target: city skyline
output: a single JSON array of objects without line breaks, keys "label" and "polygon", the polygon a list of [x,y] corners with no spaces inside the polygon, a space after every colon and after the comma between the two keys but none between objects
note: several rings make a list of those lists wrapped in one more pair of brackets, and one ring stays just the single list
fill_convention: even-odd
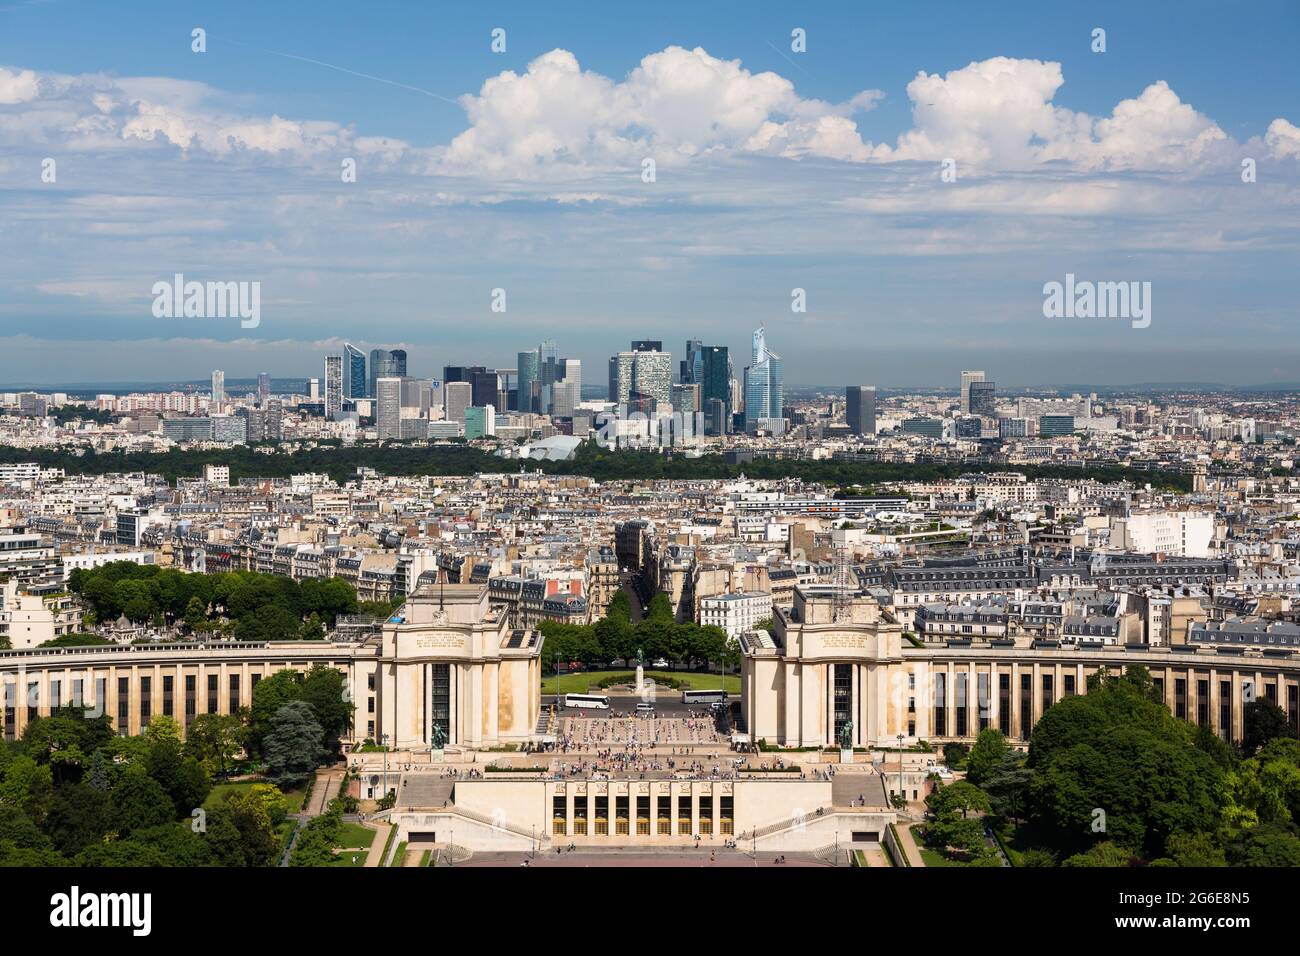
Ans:
[{"label": "city skyline", "polygon": [[[570,343],[566,353],[594,370],[638,335],[654,334],[680,359],[687,339],[703,339],[745,356],[748,332],[761,324],[780,342],[789,385],[866,380],[885,388],[950,380],[951,370],[986,365],[1003,386],[1206,381],[1238,386],[1292,381],[1299,350],[1285,337],[1297,297],[1295,196],[1300,177],[1300,82],[1287,66],[1299,14],[1290,4],[1266,3],[1230,25],[1210,5],[1132,10],[1116,3],[1048,12],[1026,4],[999,24],[945,5],[865,12],[837,3],[808,16],[760,5],[742,22],[721,12],[660,8],[653,26],[575,8],[553,17],[519,6],[492,15],[403,10],[400,41],[391,9],[357,24],[328,9],[308,37],[282,15],[245,4],[142,6],[151,16],[128,18],[75,1],[0,5],[0,198],[1,380],[23,385],[154,380],[157,368],[196,381],[218,366],[232,375],[319,376],[319,356],[343,345],[406,349],[412,369],[461,362],[502,364],[543,336]],[[151,287],[178,274],[200,282],[261,283],[257,326],[225,318],[161,319],[150,312]],[[1068,280],[1151,283],[1149,329],[1121,320],[1045,318],[1044,285]],[[492,29],[506,30],[505,52],[491,52]],[[205,28],[205,52],[192,52],[191,30]],[[76,12],[51,43],[53,17]],[[1106,29],[1106,52],[1093,52],[1095,28]],[[792,50],[792,30],[805,31],[805,51]]]}]

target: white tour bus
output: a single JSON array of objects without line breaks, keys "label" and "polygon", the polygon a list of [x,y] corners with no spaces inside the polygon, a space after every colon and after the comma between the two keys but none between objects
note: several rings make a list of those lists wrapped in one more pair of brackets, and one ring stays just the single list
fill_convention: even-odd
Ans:
[{"label": "white tour bus", "polygon": [[708,705],[725,704],[729,701],[727,691],[718,689],[706,690],[699,690],[683,689],[682,694],[682,703],[686,705]]},{"label": "white tour bus", "polygon": [[588,694],[565,694],[562,698],[563,706],[567,708],[596,709],[609,709],[609,696]]}]

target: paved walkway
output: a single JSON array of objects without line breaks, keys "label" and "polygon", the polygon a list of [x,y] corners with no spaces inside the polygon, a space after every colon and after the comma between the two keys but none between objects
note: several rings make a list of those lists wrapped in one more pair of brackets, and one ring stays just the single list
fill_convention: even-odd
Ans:
[{"label": "paved walkway", "polygon": [[884,850],[879,846],[868,846],[870,847],[860,848],[866,859],[868,867],[887,867],[891,866],[888,858]]},{"label": "paved walkway", "polygon": [[920,837],[916,837],[910,832],[914,824],[899,822],[895,828],[899,836],[899,841],[908,859],[913,867],[924,867],[925,863],[915,841]]},{"label": "paved walkway", "polygon": [[337,768],[317,771],[315,784],[312,791],[308,806],[304,808],[304,817],[315,817],[324,813],[330,801],[338,795],[344,771]]},{"label": "paved walkway", "polygon": [[376,835],[369,849],[364,865],[366,867],[381,867],[384,853],[386,848],[389,832],[392,828],[391,824],[381,821],[376,821],[362,824],[376,831]]}]

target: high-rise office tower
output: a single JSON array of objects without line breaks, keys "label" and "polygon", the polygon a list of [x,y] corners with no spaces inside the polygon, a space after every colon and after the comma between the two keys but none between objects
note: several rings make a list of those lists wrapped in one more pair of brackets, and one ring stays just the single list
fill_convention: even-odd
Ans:
[{"label": "high-rise office tower", "polygon": [[343,394],[343,357],[338,355],[327,355],[324,360],[325,404],[325,414],[328,419],[336,419],[341,411]]},{"label": "high-rise office tower", "polygon": [[407,376],[407,354],[405,350],[399,349],[390,350],[377,348],[371,350],[370,355],[367,384],[367,394],[371,397],[377,397],[376,390],[376,381],[382,377],[393,377],[402,378]]},{"label": "high-rise office tower", "polygon": [[634,350],[620,353],[610,359],[609,399],[620,405],[635,406],[637,410],[644,410],[656,402],[667,405],[671,402],[672,369],[670,353],[654,350]]},{"label": "high-rise office tower", "polygon": [[701,386],[701,409],[707,409],[711,401],[716,400],[723,402],[729,414],[732,407],[731,389],[732,366],[727,346],[706,346],[697,351],[699,367],[698,378],[694,380]]},{"label": "high-rise office tower", "polygon": [[261,407],[265,408],[270,398],[271,384],[271,377],[269,372],[259,372],[257,378],[257,399],[258,403]]},{"label": "high-rise office tower", "polygon": [[308,397],[310,401],[315,402],[320,399],[320,390],[321,380],[318,378],[310,378],[308,381]]},{"label": "high-rise office tower", "polygon": [[401,377],[401,408],[416,408],[423,414],[428,412],[432,404],[432,381],[425,379]]},{"label": "high-rise office tower", "polygon": [[471,383],[458,381],[451,381],[444,384],[444,397],[445,417],[450,420],[465,422],[465,410],[473,404],[473,389]]},{"label": "high-rise office tower", "polygon": [[985,376],[984,371],[964,370],[960,374],[960,409],[963,414],[970,414],[970,387],[971,383],[984,380]]},{"label": "high-rise office tower", "polygon": [[693,416],[698,411],[702,411],[700,396],[702,387],[693,383],[685,383],[683,384],[673,384],[671,388],[673,410],[685,420]]},{"label": "high-rise office tower", "polygon": [[705,403],[705,431],[708,436],[721,436],[731,433],[730,415],[727,410],[728,404],[718,399],[712,399]]},{"label": "high-rise office tower", "polygon": [[283,419],[283,401],[279,399],[269,398],[264,406],[265,412],[265,428],[267,440],[280,441],[284,438]]},{"label": "high-rise office tower", "polygon": [[745,423],[747,431],[753,430],[764,420],[783,418],[783,365],[781,357],[766,347],[764,328],[760,327],[753,332],[751,366],[745,370]]},{"label": "high-rise office tower", "polygon": [[580,401],[580,386],[579,382],[560,381],[551,386],[551,408],[549,414],[557,418],[572,418]]},{"label": "high-rise office tower", "polygon": [[471,381],[473,392],[473,405],[497,407],[500,396],[500,380],[499,373],[494,369],[480,369],[472,374]]},{"label": "high-rise office tower", "polygon": [[967,397],[969,415],[996,418],[996,383],[988,380],[972,381],[968,389]]},{"label": "high-rise office tower", "polygon": [[533,412],[539,410],[541,382],[540,376],[541,368],[540,349],[519,352],[517,356],[517,390],[516,409],[521,412]]},{"label": "high-rise office tower", "polygon": [[211,401],[214,403],[220,403],[225,401],[224,377],[224,371],[215,369],[212,373],[211,388]]},{"label": "high-rise office tower", "polygon": [[662,352],[662,341],[652,340],[635,340],[631,342],[631,351],[636,352]]},{"label": "high-rise office tower", "polygon": [[402,379],[397,377],[383,377],[376,380],[376,419],[377,433],[380,440],[401,438]]},{"label": "high-rise office tower", "polygon": [[368,386],[366,372],[366,355],[350,344],[345,343],[343,354],[343,398],[350,400],[368,397]]},{"label": "high-rise office tower", "polygon": [[876,388],[869,386],[847,386],[846,391],[846,419],[850,431],[857,435],[874,435],[876,431]]},{"label": "high-rise office tower", "polygon": [[478,406],[473,406],[466,409],[464,413],[464,421],[465,425],[464,434],[467,439],[473,439],[489,437],[495,434],[495,409],[491,406],[482,407]]},{"label": "high-rise office tower", "polygon": [[703,368],[703,345],[701,340],[687,340],[686,349],[686,358],[681,362],[679,376],[681,384],[702,384]]}]

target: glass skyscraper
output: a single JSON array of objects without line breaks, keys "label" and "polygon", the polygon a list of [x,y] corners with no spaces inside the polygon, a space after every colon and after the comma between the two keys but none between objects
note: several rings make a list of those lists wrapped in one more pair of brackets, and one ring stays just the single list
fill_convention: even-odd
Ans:
[{"label": "glass skyscraper", "polygon": [[366,357],[364,353],[345,342],[343,356],[343,394],[345,399],[353,400],[368,397],[368,386],[366,372]]},{"label": "glass skyscraper", "polygon": [[370,359],[367,382],[367,396],[377,398],[376,382],[379,378],[392,377],[403,378],[407,376],[407,352],[402,349],[387,350],[383,349],[373,349],[370,353]]},{"label": "glass skyscraper", "polygon": [[517,358],[517,372],[518,378],[516,407],[518,411],[525,412],[537,411],[540,385],[540,350],[534,350],[519,352]]},{"label": "glass skyscraper", "polygon": [[764,328],[760,327],[753,332],[751,366],[745,370],[745,423],[747,431],[757,428],[761,420],[768,419],[781,419],[783,411],[783,364],[780,356],[767,348]]}]

